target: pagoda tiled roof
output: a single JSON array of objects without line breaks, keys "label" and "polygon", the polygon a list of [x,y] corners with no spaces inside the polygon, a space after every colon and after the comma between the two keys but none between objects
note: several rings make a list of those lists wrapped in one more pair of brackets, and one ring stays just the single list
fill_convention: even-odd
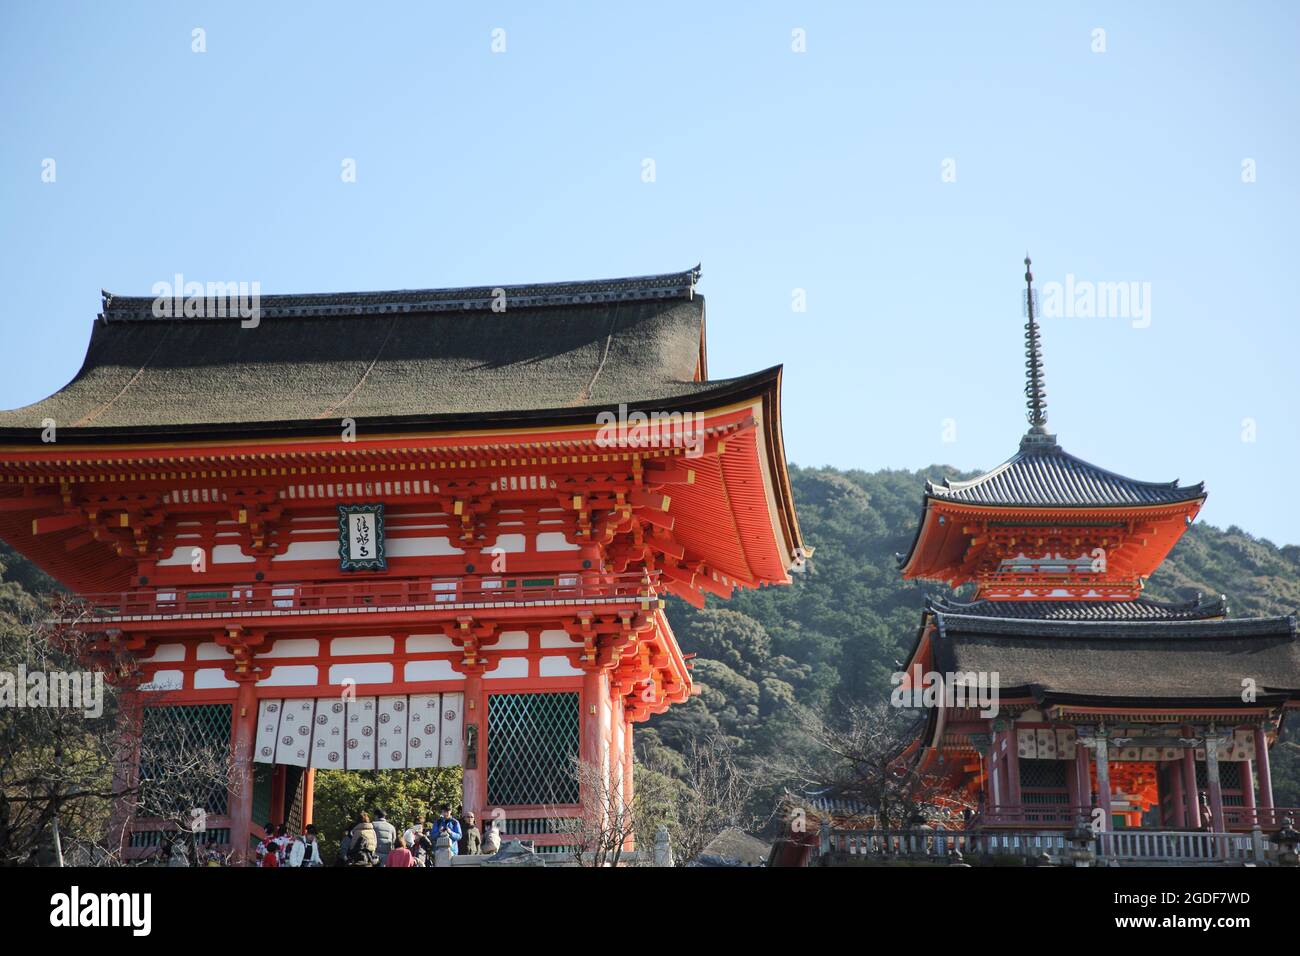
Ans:
[{"label": "pagoda tiled roof", "polygon": [[1181,487],[1178,481],[1157,483],[1134,480],[1095,466],[1066,452],[1053,440],[1027,436],[1014,456],[988,473],[969,480],[926,482],[926,494],[931,498],[959,503],[995,507],[1112,507],[1157,505],[1189,501],[1205,496],[1204,483]]},{"label": "pagoda tiled roof", "polygon": [[157,317],[153,297],[123,297],[106,293],[81,370],[72,381],[50,397],[20,409],[0,412],[0,438],[30,441],[48,418],[57,422],[60,437],[104,438],[115,435],[264,431],[306,423],[335,428],[341,419],[390,424],[522,420],[594,421],[595,411],[626,405],[647,410],[681,408],[771,385],[778,369],[733,379],[707,380],[703,298],[694,292],[699,267],[678,273],[596,281],[408,291],[259,296],[257,327],[245,327],[232,307],[227,317]]},{"label": "pagoda tiled roof", "polygon": [[1242,689],[1252,685],[1261,697],[1300,701],[1300,644],[1297,640],[1295,617],[1185,621],[1052,621],[941,613],[935,616],[933,665],[938,672],[997,672],[1003,698],[1024,691],[1041,701],[1121,701],[1143,706],[1176,701],[1216,702],[1225,706],[1247,706]]},{"label": "pagoda tiled roof", "polygon": [[1055,600],[982,600],[963,602],[940,596],[927,597],[926,608],[936,614],[1047,621],[1163,621],[1223,619],[1228,613],[1226,598],[1222,595],[1207,599],[1198,594],[1194,599],[1182,602],[1164,602],[1146,598],[1123,601]]}]

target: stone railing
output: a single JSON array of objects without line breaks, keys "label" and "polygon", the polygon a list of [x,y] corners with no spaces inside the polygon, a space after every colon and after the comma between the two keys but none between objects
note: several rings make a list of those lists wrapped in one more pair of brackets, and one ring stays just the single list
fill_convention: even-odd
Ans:
[{"label": "stone railing", "polygon": [[1192,864],[1218,863],[1227,865],[1251,862],[1259,864],[1275,861],[1278,848],[1258,828],[1249,834],[1194,831],[1165,831],[1121,830],[1098,833],[1099,856],[1104,860],[1114,860],[1118,862]]},{"label": "stone railing", "polygon": [[814,860],[824,864],[836,863],[905,861],[958,865],[1020,861],[1029,865],[1072,866],[1099,866],[1149,864],[1194,865],[1297,865],[1296,845],[1300,835],[1285,825],[1279,833],[1269,834],[1256,827],[1249,833],[1131,830],[1104,831],[984,830],[953,831],[925,826],[900,830],[866,829],[834,829],[823,825]]},{"label": "stone railing", "polygon": [[[548,866],[575,867],[583,865],[570,853],[538,853],[530,840],[508,840],[501,844],[500,850],[492,855],[455,855],[451,854],[449,837],[445,833],[440,835],[435,844],[434,867],[491,866]],[[620,854],[617,866],[641,866],[674,867],[673,853],[667,829],[661,826],[656,833],[654,849],[626,851]]]},{"label": "stone railing", "polygon": [[[1063,829],[1070,830],[1080,818],[1089,819],[1093,813],[1093,806],[1074,806],[1066,804],[1025,804],[1003,806],[981,810],[967,825],[971,829],[990,827]],[[1227,830],[1248,834],[1256,824],[1265,832],[1280,830],[1285,819],[1300,820],[1300,808],[1279,807],[1275,808],[1224,806],[1224,821]]]}]

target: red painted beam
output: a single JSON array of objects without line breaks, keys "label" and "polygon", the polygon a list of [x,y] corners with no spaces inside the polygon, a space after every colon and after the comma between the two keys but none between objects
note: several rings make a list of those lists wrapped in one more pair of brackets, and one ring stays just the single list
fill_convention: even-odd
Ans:
[{"label": "red painted beam", "polygon": [[36,495],[32,496],[25,496],[0,498],[0,512],[17,512],[35,510],[43,510],[62,507],[62,500],[56,495]]},{"label": "red painted beam", "polygon": [[634,508],[634,513],[637,518],[649,524],[671,531],[675,525],[675,518],[666,512],[645,507]]},{"label": "red painted beam", "polygon": [[79,513],[64,513],[56,515],[40,517],[32,520],[32,535],[39,535],[68,529],[84,525],[86,519]]}]

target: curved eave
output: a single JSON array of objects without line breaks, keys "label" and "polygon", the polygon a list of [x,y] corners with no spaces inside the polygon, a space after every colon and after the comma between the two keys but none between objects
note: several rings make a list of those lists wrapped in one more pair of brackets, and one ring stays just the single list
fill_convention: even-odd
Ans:
[{"label": "curved eave", "polygon": [[1054,706],[1123,709],[1145,711],[1204,709],[1239,711],[1265,711],[1283,707],[1294,701],[1300,700],[1300,691],[1276,691],[1257,694],[1253,701],[1245,702],[1239,696],[1209,697],[1180,696],[1158,697],[1142,697],[1074,694],[1066,692],[1049,691],[1038,688],[1029,688],[1036,703],[1043,707]]},{"label": "curved eave", "polygon": [[902,667],[903,680],[900,684],[901,689],[911,689],[910,674],[916,666],[920,665],[923,673],[930,668],[934,652],[934,633],[936,629],[936,615],[927,609],[922,612],[921,619],[912,647]]},{"label": "curved eave", "polygon": [[771,388],[763,394],[763,418],[768,482],[772,495],[771,507],[779,534],[778,539],[784,543],[786,571],[808,554],[799,526],[784,448],[781,418],[781,389],[783,366],[777,366]]},{"label": "curved eave", "polygon": [[960,527],[953,526],[940,531],[935,505],[975,518],[1004,519],[1015,518],[1041,519],[1044,524],[1069,525],[1069,514],[1085,512],[1090,516],[1113,515],[1117,518],[1139,516],[1154,517],[1160,512],[1196,505],[1190,516],[1194,518],[1207,497],[1203,490],[1195,496],[1175,501],[1156,503],[1057,506],[1004,504],[981,504],[953,500],[935,495],[926,490],[917,529],[908,553],[899,559],[900,573],[904,579],[917,579],[945,583],[951,580],[941,572],[956,570],[956,565],[950,560],[939,563],[941,556],[950,553],[954,546],[947,540],[954,535],[964,541]]},{"label": "curved eave", "polygon": [[918,576],[913,567],[913,563],[930,515],[930,504],[933,498],[929,491],[930,482],[927,483],[914,535],[908,551],[905,555],[898,556],[897,561],[903,579],[910,579]]},{"label": "curved eave", "polygon": [[[61,427],[58,431],[58,448],[63,451],[76,450],[77,446],[134,445],[197,443],[250,440],[301,439],[339,436],[338,418],[240,423],[83,428]],[[377,437],[462,431],[509,431],[546,426],[592,425],[599,413],[610,411],[608,403],[572,407],[451,414],[355,418],[358,432]],[[744,376],[720,382],[714,387],[679,396],[627,403],[629,411],[701,411],[759,396],[779,387],[781,368],[777,366]],[[51,450],[51,445],[41,443],[40,429],[0,427],[0,448]]]},{"label": "curved eave", "polygon": [[779,413],[779,368],[762,394],[728,411],[732,417],[743,413],[750,426],[726,438],[725,453],[718,456],[683,460],[682,464],[697,472],[694,483],[676,486],[671,493],[671,513],[679,519],[673,533],[691,555],[708,556],[706,573],[725,590],[732,586],[750,587],[790,583],[790,568],[800,560],[804,547],[799,529],[783,449]]},{"label": "curved eave", "polygon": [[[778,368],[749,377],[744,400],[727,402],[737,393],[731,388],[717,390],[715,404],[701,412],[704,432],[721,452],[692,459],[688,453],[678,459],[697,475],[693,483],[669,486],[668,496],[689,563],[702,561],[712,582],[695,585],[721,595],[730,588],[785,583],[802,546],[781,445]],[[0,477],[31,486],[105,475],[119,481],[154,481],[185,469],[226,468],[232,461],[252,469],[273,470],[308,455],[349,456],[368,466],[384,463],[385,453],[494,460],[507,448],[579,457],[611,451],[597,446],[599,428],[593,415],[579,425],[466,431],[453,435],[428,435],[428,439],[371,435],[350,444],[304,440],[301,435],[219,443],[116,443],[75,446],[69,441],[26,449],[0,446]],[[49,572],[83,590],[119,591],[131,574],[132,564],[93,542],[70,552],[65,547],[85,530],[77,527],[38,536],[32,533],[32,519],[50,511],[49,495],[34,495],[32,509],[5,509],[0,515],[0,535]]]},{"label": "curved eave", "polygon": [[962,498],[944,494],[945,489],[936,487],[927,481],[926,496],[949,504],[988,509],[1047,509],[1054,508],[1075,510],[1092,509],[1104,510],[1125,508],[1132,509],[1165,507],[1205,498],[1204,482],[1177,488],[1177,493],[1156,501],[1126,502],[1074,502],[1058,504],[1029,501],[991,501]]}]

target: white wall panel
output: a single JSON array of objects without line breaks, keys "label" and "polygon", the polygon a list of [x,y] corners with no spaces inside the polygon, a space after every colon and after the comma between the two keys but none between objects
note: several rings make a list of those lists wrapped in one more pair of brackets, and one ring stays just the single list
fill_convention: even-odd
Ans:
[{"label": "white wall panel", "polygon": [[438,766],[441,728],[441,694],[426,694],[410,696],[407,767],[412,768]]},{"label": "white wall panel", "polygon": [[315,704],[313,699],[284,700],[281,717],[275,759],[275,763],[304,767],[308,765],[310,753],[311,733]]},{"label": "white wall panel", "polygon": [[463,757],[464,695],[460,693],[444,693],[441,702],[441,726],[439,766],[448,767],[461,765]]},{"label": "white wall panel", "polygon": [[375,736],[377,709],[377,702],[375,697],[363,697],[347,702],[347,747],[346,770],[375,770]]},{"label": "white wall panel", "polygon": [[273,699],[264,699],[259,702],[257,727],[254,751],[254,761],[262,763],[275,763],[275,757],[282,701]]},{"label": "white wall panel", "polygon": [[407,742],[406,731],[408,715],[408,697],[404,696],[385,696],[378,698],[377,739],[376,749],[378,769],[400,769],[406,767],[407,755]]},{"label": "white wall panel", "polygon": [[311,766],[332,769],[344,769],[346,750],[346,706],[342,700],[331,698],[321,698],[317,703],[314,727]]}]

